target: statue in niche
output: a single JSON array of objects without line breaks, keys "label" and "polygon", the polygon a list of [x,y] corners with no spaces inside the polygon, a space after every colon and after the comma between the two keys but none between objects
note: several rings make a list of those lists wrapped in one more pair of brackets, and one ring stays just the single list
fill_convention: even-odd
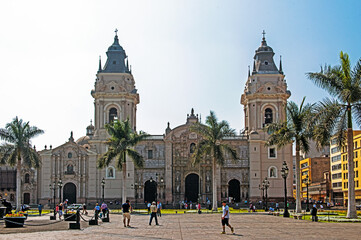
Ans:
[{"label": "statue in niche", "polygon": [[210,187],[208,183],[206,186],[206,191],[207,193],[210,192]]},{"label": "statue in niche", "polygon": [[211,172],[207,171],[206,176],[206,181],[209,182],[210,180],[210,173]]},{"label": "statue in niche", "polygon": [[108,176],[109,178],[113,178],[114,176],[113,168],[109,168],[108,171]]},{"label": "statue in niche", "polygon": [[180,185],[177,185],[176,188],[176,192],[179,193],[180,191]]}]

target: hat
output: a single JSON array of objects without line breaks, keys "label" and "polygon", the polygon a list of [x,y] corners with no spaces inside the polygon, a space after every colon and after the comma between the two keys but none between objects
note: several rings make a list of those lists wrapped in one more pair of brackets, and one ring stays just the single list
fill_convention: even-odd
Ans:
[{"label": "hat", "polygon": [[152,204],[156,204],[155,200],[154,202],[153,200]]}]

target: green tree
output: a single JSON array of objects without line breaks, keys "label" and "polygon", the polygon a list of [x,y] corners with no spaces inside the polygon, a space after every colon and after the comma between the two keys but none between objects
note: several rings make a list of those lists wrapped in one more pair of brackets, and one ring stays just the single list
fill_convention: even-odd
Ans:
[{"label": "green tree", "polygon": [[0,139],[6,141],[0,147],[0,164],[7,164],[11,166],[16,166],[17,173],[16,182],[16,210],[19,211],[21,206],[21,170],[22,166],[30,168],[32,167],[37,168],[40,166],[40,160],[36,150],[32,148],[31,143],[31,139],[43,133],[44,131],[34,126],[30,126],[28,122],[23,122],[22,118],[19,121],[18,117],[15,117],[12,122],[6,124],[5,128],[0,128]]},{"label": "green tree", "polygon": [[103,168],[107,166],[115,159],[115,165],[117,169],[123,172],[122,193],[122,199],[124,203],[126,200],[126,163],[127,155],[132,160],[135,166],[140,168],[143,167],[144,163],[143,157],[136,151],[134,150],[134,146],[138,143],[143,140],[148,136],[146,133],[142,132],[137,133],[137,132],[133,130],[130,124],[129,119],[123,121],[119,121],[117,120],[109,124],[106,124],[105,127],[108,132],[110,136],[106,143],[108,146],[108,150],[98,159],[97,164],[98,168]]},{"label": "green tree", "polygon": [[224,142],[224,137],[235,136],[235,130],[230,128],[228,122],[224,121],[218,122],[214,112],[210,110],[210,115],[206,119],[206,126],[200,123],[196,123],[191,126],[190,130],[196,132],[202,136],[202,140],[198,144],[195,149],[192,155],[193,164],[197,164],[201,162],[204,158],[212,158],[212,182],[213,204],[213,210],[217,210],[217,185],[216,176],[217,166],[223,166],[225,162],[225,153],[228,153],[233,161],[239,160],[236,150],[229,145]]},{"label": "green tree", "polygon": [[291,101],[287,103],[286,108],[286,121],[278,123],[272,123],[267,125],[265,129],[270,135],[266,143],[266,146],[276,145],[281,148],[286,145],[291,144],[295,141],[296,161],[296,212],[301,214],[302,207],[301,209],[300,186],[301,182],[300,169],[300,152],[301,150],[306,153],[309,151],[309,143],[312,138],[313,134],[313,125],[314,113],[313,111],[314,105],[310,104],[304,104],[305,99],[304,97],[300,107],[295,103]]},{"label": "green tree", "polygon": [[347,218],[357,218],[355,199],[354,167],[353,154],[353,120],[360,126],[361,122],[361,58],[352,70],[351,67],[349,56],[341,51],[340,56],[340,64],[333,67],[327,65],[319,72],[306,74],[315,84],[325,90],[336,99],[331,100],[327,98],[317,105],[318,117],[317,127],[315,133],[315,139],[319,146],[328,145],[332,136],[337,137],[339,147],[347,145],[348,173],[348,203]]}]

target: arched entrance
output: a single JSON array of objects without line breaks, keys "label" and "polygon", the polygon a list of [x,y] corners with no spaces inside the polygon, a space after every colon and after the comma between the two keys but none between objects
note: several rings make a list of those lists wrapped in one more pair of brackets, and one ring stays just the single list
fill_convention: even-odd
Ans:
[{"label": "arched entrance", "polygon": [[68,183],[64,185],[63,192],[63,200],[68,199],[68,204],[76,203],[76,185],[72,183]]},{"label": "arched entrance", "polygon": [[144,189],[144,201],[149,202],[156,201],[157,193],[157,183],[153,180],[149,180],[145,182]]},{"label": "arched entrance", "polygon": [[185,180],[185,200],[188,201],[196,202],[198,201],[199,187],[199,176],[196,174],[192,173],[187,176]]},{"label": "arched entrance", "polygon": [[228,186],[228,194],[230,198],[231,196],[234,201],[235,202],[240,202],[240,184],[239,180],[235,179],[233,179],[229,181]]}]

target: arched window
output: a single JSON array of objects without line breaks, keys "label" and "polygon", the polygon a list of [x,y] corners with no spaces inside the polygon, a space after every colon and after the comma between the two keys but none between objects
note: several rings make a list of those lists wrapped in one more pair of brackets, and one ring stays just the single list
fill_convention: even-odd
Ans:
[{"label": "arched window", "polygon": [[114,179],[115,177],[115,168],[111,166],[109,166],[106,170],[106,178],[109,179]]},{"label": "arched window", "polygon": [[117,117],[117,109],[115,108],[111,108],[109,111],[109,123],[113,122],[115,118],[116,119]]},{"label": "arched window", "polygon": [[273,122],[273,120],[272,109],[268,108],[266,108],[265,111],[265,124],[268,124]]},{"label": "arched window", "polygon": [[193,154],[195,150],[196,144],[195,143],[191,143],[190,146],[190,154]]},{"label": "arched window", "polygon": [[68,174],[72,174],[74,171],[73,166],[74,165],[71,164],[67,165],[67,172]]},{"label": "arched window", "polygon": [[277,168],[272,166],[272,167],[269,168],[269,170],[268,177],[271,178],[277,178]]},{"label": "arched window", "polygon": [[68,158],[72,158],[72,153],[70,151],[68,154]]},{"label": "arched window", "polygon": [[30,183],[30,176],[27,172],[27,174],[25,174],[25,180],[24,178],[25,183]]}]

